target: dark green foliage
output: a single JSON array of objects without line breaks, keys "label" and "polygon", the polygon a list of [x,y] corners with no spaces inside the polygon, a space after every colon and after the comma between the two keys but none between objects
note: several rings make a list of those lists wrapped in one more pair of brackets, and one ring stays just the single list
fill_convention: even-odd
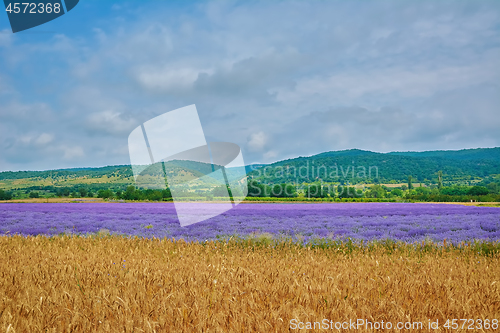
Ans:
[{"label": "dark green foliage", "polygon": [[401,189],[397,188],[396,188],[392,190],[391,193],[394,197],[395,196],[401,197],[403,195],[403,191]]},{"label": "dark green foliage", "polygon": [[133,186],[128,186],[124,192],[120,191],[116,191],[116,198],[126,200],[132,200],[136,201],[143,200],[156,201],[160,201],[167,200],[172,198],[171,194],[170,189],[161,190],[145,189],[137,189]]},{"label": "dark green foliage", "polygon": [[467,190],[467,194],[470,195],[476,196],[481,195],[485,195],[489,194],[489,192],[488,188],[480,186],[473,186]]},{"label": "dark green foliage", "polygon": [[79,189],[79,193],[81,197],[86,197],[88,194],[89,193],[87,188],[83,187]]},{"label": "dark green foliage", "polygon": [[39,198],[39,194],[40,193],[33,191],[29,193],[29,197],[32,198]]},{"label": "dark green foliage", "polygon": [[162,195],[163,199],[172,199],[172,197],[171,192],[169,188],[162,190]]},{"label": "dark green foliage", "polygon": [[284,184],[277,184],[271,187],[271,197],[284,198],[289,198],[296,197],[297,195],[296,187],[294,185],[290,184],[286,184],[282,183]]},{"label": "dark green foliage", "polygon": [[12,198],[13,197],[11,192],[7,192],[1,189],[0,190],[0,200],[11,200]]},{"label": "dark green foliage", "polygon": [[359,198],[363,196],[363,194],[358,193],[354,187],[344,186],[338,186],[337,189],[337,194],[338,198],[342,199],[345,198]]},{"label": "dark green foliage", "polygon": [[380,185],[375,185],[371,187],[370,186],[370,190],[368,190],[365,194],[366,197],[371,198],[382,198],[386,197],[386,190]]},{"label": "dark green foliage", "polygon": [[440,190],[440,194],[444,195],[455,196],[462,196],[467,195],[467,194],[469,187],[465,186],[452,186],[450,187],[444,187]]},{"label": "dark green foliage", "polygon": [[67,187],[64,187],[56,189],[56,195],[59,197],[68,197],[70,194],[71,193],[69,188]]},{"label": "dark green foliage", "polygon": [[411,190],[413,189],[412,178],[411,174],[409,177],[408,175],[408,189]]},{"label": "dark green foliage", "polygon": [[332,190],[327,186],[326,185],[322,186],[322,184],[318,183],[314,183],[306,186],[304,190],[305,197],[310,198],[325,198],[331,196],[331,194]]},{"label": "dark green foliage", "polygon": [[492,183],[494,182],[487,184],[487,187],[490,193],[497,194],[500,192],[500,187],[499,183]]},{"label": "dark green foliage", "polygon": [[414,192],[418,194],[430,194],[431,192],[432,191],[428,188],[424,187],[419,187],[415,189]]},{"label": "dark green foliage", "polygon": [[114,195],[113,191],[109,190],[99,190],[97,194],[98,199],[99,198],[108,199],[114,197]]},{"label": "dark green foliage", "polygon": [[266,197],[270,196],[271,191],[268,185],[262,184],[255,180],[250,180],[248,183],[248,196],[253,197]]}]

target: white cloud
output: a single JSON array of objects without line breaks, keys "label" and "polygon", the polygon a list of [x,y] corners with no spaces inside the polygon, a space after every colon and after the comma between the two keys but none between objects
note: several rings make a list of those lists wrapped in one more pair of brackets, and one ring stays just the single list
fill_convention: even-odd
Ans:
[{"label": "white cloud", "polygon": [[268,138],[266,134],[262,131],[255,133],[251,134],[249,139],[248,142],[248,146],[251,151],[258,151],[256,152],[263,150],[267,143]]},{"label": "white cloud", "polygon": [[145,68],[138,70],[137,79],[142,85],[149,89],[164,91],[174,91],[187,89],[191,88],[198,77],[199,73],[211,73],[210,69],[203,71],[190,68],[177,68],[174,64],[161,69],[155,68]]},{"label": "white cloud", "polygon": [[106,110],[101,112],[92,114],[87,117],[87,128],[92,132],[107,133],[105,134],[120,135],[127,134],[137,125],[137,121],[129,117],[125,117],[119,112],[111,110]]},{"label": "white cloud", "polygon": [[63,158],[63,159],[68,160],[81,160],[81,158],[85,156],[84,149],[80,146],[75,146],[71,147],[67,146],[66,147],[62,147],[63,153],[64,151]]},{"label": "white cloud", "polygon": [[[325,102],[330,103],[351,104],[367,95],[373,95],[381,97],[388,96],[396,96],[391,99],[418,98],[429,97],[440,91],[449,91],[485,82],[494,81],[500,76],[499,60],[486,58],[484,62],[472,65],[435,68],[421,68],[410,66],[403,68],[377,68],[365,71],[351,71],[324,77],[318,76],[299,80],[292,89],[282,88],[271,89],[270,92],[277,94],[277,99],[284,104],[296,104],[309,99],[320,99]],[[500,56],[500,52],[496,52]]]},{"label": "white cloud", "polygon": [[54,135],[46,133],[43,133],[35,139],[35,144],[39,146],[44,146],[52,142],[54,138]]}]

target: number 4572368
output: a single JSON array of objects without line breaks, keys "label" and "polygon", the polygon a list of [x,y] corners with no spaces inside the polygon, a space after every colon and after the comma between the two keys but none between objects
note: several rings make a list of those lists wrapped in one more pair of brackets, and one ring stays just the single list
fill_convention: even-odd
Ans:
[{"label": "number 4572368", "polygon": [[496,319],[491,320],[487,319],[483,320],[479,319],[475,320],[471,319],[454,319],[450,320],[447,320],[443,327],[450,329],[459,329],[457,328],[466,329],[498,329],[498,320]]},{"label": "number 4572368", "polygon": [[55,4],[49,3],[46,4],[42,3],[9,3],[6,9],[7,12],[12,13],[27,13],[34,14],[41,13],[39,14],[45,13],[49,14],[53,12],[56,13],[60,13],[61,9],[60,3],[53,3]]}]

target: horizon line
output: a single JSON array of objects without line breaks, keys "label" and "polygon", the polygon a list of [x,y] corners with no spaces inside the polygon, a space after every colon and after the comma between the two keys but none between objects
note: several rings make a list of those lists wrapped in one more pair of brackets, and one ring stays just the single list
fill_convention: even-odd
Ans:
[{"label": "horizon line", "polygon": [[[496,149],[500,147],[479,147],[475,148],[450,149],[414,151],[396,151],[380,152],[355,148],[346,149],[340,150],[336,150],[326,151],[305,156],[299,155],[295,157],[281,159],[273,162],[264,163],[258,162],[254,162],[244,165],[246,167],[258,164],[267,165],[271,165],[276,163],[299,158],[308,158],[326,153],[351,151],[355,150],[364,152],[368,152],[378,154],[403,153],[414,153],[437,152],[457,152],[467,150],[490,149]],[[118,164],[116,165],[110,165],[91,167],[75,167],[55,169],[35,170],[12,170],[0,171],[0,173],[13,172],[34,172],[57,171],[64,171],[92,169],[99,169],[109,167],[124,167],[131,166],[131,164]]]}]

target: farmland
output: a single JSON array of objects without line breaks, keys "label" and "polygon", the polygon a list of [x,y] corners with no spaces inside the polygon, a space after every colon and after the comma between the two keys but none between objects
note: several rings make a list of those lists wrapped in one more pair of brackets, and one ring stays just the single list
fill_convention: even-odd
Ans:
[{"label": "farmland", "polygon": [[[352,246],[345,243],[326,248],[302,246],[285,242],[269,243],[249,240],[245,242],[231,241],[192,243],[165,239],[125,238],[106,236],[82,237],[73,236],[47,237],[41,236],[31,237],[0,237],[0,263],[0,329],[9,332],[283,332],[293,327],[291,323],[329,321],[339,323],[359,320],[410,325],[421,322],[423,329],[413,331],[427,331],[429,320],[439,323],[440,332],[448,318],[474,318],[474,326],[488,323],[486,331],[497,331],[500,291],[499,281],[500,265],[498,254],[481,252],[474,246],[463,243],[456,247],[383,243],[366,246]],[[362,326],[357,331],[372,331]]]},{"label": "farmland", "polygon": [[[184,228],[180,227],[173,203],[85,203],[25,204],[4,203],[0,205],[0,233],[28,235],[94,234],[104,229],[115,235],[183,239],[187,241],[197,241],[214,240],[233,237],[243,238],[253,235],[265,235],[270,238],[306,242],[322,239],[345,239],[349,238],[367,241],[388,239],[403,241],[409,243],[427,240],[440,243],[446,240],[453,243],[478,240],[500,241],[500,209],[496,207],[481,207],[457,205],[397,203],[372,203],[264,204],[242,204],[223,214],[202,222]],[[191,206],[196,209],[196,203],[182,203]]]},{"label": "farmland", "polygon": [[[471,318],[493,331],[498,322],[500,291],[500,208],[437,204],[372,203],[264,204],[243,204],[214,218],[184,228],[180,227],[172,203],[101,203],[0,203],[0,315],[0,330],[11,332],[280,332],[300,327],[329,323],[328,330],[336,330],[334,324],[360,320],[395,325],[423,325],[415,331],[426,331],[430,321],[439,323],[439,331],[444,331],[447,319]],[[362,325],[357,331],[373,331]]]}]

